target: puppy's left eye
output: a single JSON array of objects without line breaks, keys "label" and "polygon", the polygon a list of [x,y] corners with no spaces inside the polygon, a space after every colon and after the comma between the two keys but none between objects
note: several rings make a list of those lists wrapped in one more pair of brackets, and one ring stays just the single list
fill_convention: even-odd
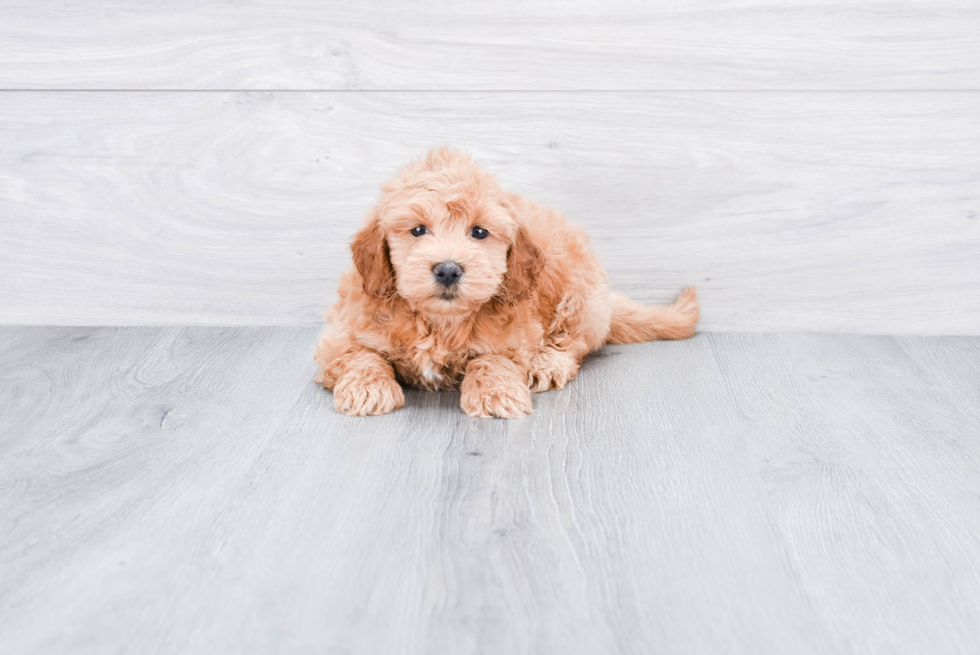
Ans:
[{"label": "puppy's left eye", "polygon": [[415,237],[419,237],[427,233],[427,229],[424,225],[420,225],[413,228],[410,232]]},{"label": "puppy's left eye", "polygon": [[487,230],[479,226],[474,226],[471,230],[471,236],[476,239],[484,239],[490,234]]}]

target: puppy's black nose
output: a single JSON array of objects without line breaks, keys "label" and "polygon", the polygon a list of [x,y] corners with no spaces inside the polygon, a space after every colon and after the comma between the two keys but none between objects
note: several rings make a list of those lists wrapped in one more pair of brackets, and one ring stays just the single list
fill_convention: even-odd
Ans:
[{"label": "puppy's black nose", "polygon": [[450,261],[446,261],[436,265],[433,269],[433,273],[438,283],[445,287],[450,287],[456,284],[459,280],[463,273],[462,269],[457,263]]}]

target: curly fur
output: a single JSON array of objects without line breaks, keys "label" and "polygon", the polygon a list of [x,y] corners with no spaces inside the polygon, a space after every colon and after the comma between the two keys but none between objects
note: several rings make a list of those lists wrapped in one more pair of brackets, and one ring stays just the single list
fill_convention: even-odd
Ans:
[{"label": "curly fur", "polygon": [[[352,242],[354,267],[341,277],[338,302],[327,311],[327,323],[316,350],[317,381],[333,391],[337,411],[352,415],[384,414],[405,404],[400,382],[426,389],[461,389],[460,405],[469,416],[513,418],[533,412],[531,392],[560,389],[574,378],[585,355],[608,343],[631,343],[656,339],[690,338],[700,315],[695,288],[689,288],[669,307],[645,307],[609,290],[606,273],[591,249],[587,233],[554,210],[503,190],[493,178],[462,152],[442,148],[409,165],[383,186],[381,196]],[[464,272],[458,284],[448,290],[436,283],[432,269],[443,261],[457,262]],[[470,235],[474,225],[490,231],[486,239],[475,239]],[[410,230],[425,225],[427,233],[416,238]]]}]

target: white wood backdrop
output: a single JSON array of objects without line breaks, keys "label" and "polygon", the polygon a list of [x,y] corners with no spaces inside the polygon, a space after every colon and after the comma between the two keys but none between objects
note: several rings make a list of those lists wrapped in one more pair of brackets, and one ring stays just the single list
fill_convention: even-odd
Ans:
[{"label": "white wood backdrop", "polygon": [[4,15],[0,21],[0,88],[63,89],[247,89],[251,90],[396,89],[402,90],[737,89],[976,89],[980,73],[980,5],[974,0],[472,0],[349,0],[342,2],[299,0],[104,2],[65,3],[61,0],[3,0]]},{"label": "white wood backdrop", "polygon": [[646,302],[665,301],[684,284],[698,283],[704,300],[704,330],[829,330],[874,333],[980,334],[980,5],[963,2],[697,2],[684,3],[506,3],[502,6],[467,3],[161,3],[64,7],[52,2],[0,2],[0,171],[0,323],[55,324],[316,324],[349,258],[346,244],[382,182],[394,169],[434,145],[448,143],[471,150],[512,189],[556,206],[589,228],[615,286]]}]

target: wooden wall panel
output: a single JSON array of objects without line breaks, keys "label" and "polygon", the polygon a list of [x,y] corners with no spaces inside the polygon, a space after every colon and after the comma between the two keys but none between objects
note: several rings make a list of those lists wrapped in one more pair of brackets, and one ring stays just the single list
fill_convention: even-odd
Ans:
[{"label": "wooden wall panel", "polygon": [[0,93],[0,323],[102,324],[309,324],[317,322],[350,258],[346,244],[375,196],[377,187],[399,165],[442,142],[469,149],[510,188],[558,207],[587,227],[616,287],[645,302],[666,301],[684,284],[699,284],[704,302],[704,330],[834,330],[871,333],[979,333],[980,320],[980,93],[399,93],[141,92],[35,93]]},{"label": "wooden wall panel", "polygon": [[35,89],[463,90],[914,89],[977,89],[980,75],[980,6],[965,0],[879,0],[875,2],[808,0],[687,0],[679,2],[636,0],[507,0],[503,2],[423,0],[407,2],[312,2],[308,0],[259,0],[246,3],[157,0],[153,2],[66,3],[55,0],[5,0],[0,7],[0,88]]}]

